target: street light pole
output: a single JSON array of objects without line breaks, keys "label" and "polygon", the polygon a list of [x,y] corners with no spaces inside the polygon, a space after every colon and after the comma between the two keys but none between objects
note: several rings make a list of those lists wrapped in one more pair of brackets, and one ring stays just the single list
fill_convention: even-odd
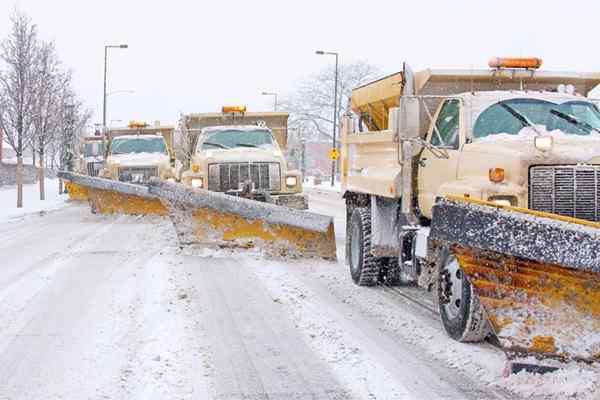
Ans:
[{"label": "street light pole", "polygon": [[[334,101],[333,130],[332,145],[332,149],[336,149],[336,140],[337,118],[337,108],[338,102],[337,100],[338,96],[337,92],[338,86],[338,60],[339,54],[336,52],[327,52],[320,50],[316,51],[317,55],[335,55],[335,67],[334,90]],[[336,160],[332,159],[331,174],[331,186],[333,187],[335,184],[335,178]]]},{"label": "street light pole", "polygon": [[265,95],[274,96],[274,111],[277,111],[277,93],[273,92],[262,92],[262,95]]},{"label": "street light pole", "polygon": [[104,72],[103,95],[103,120],[102,125],[104,130],[106,127],[106,119],[107,97],[107,91],[106,93],[107,85],[107,56],[109,48],[119,48],[123,49],[128,48],[128,44],[123,44],[119,45],[104,45]]}]

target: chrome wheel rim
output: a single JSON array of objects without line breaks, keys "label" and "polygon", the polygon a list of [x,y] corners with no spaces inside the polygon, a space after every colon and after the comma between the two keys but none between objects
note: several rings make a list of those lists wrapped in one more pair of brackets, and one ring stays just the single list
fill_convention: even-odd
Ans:
[{"label": "chrome wheel rim", "polygon": [[447,316],[452,319],[459,317],[461,304],[463,300],[463,282],[464,276],[462,271],[455,256],[450,256],[444,268],[447,273],[447,279],[446,286],[447,284],[448,301],[443,306]]}]

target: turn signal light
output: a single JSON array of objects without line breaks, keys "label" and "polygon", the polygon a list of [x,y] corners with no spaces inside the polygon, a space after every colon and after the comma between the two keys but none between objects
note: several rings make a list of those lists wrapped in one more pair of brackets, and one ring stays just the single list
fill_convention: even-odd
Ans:
[{"label": "turn signal light", "polygon": [[191,168],[192,170],[192,172],[197,173],[200,171],[200,165],[196,164],[192,164]]},{"label": "turn signal light", "polygon": [[234,112],[245,113],[246,111],[246,106],[223,106],[222,108],[222,112],[225,113],[236,113]]},{"label": "turn signal light", "polygon": [[496,183],[500,183],[504,181],[505,177],[505,172],[503,168],[490,168],[489,171],[489,180],[492,182]]},{"label": "turn signal light", "polygon": [[531,58],[519,58],[495,57],[490,59],[488,64],[490,68],[517,68],[532,69],[536,69],[540,68],[542,64],[542,59],[533,57]]}]

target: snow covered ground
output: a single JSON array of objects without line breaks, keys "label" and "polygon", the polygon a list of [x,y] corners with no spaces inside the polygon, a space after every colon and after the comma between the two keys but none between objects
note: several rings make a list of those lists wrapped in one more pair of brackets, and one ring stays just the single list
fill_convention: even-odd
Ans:
[{"label": "snow covered ground", "polygon": [[22,217],[29,214],[49,211],[63,207],[68,197],[66,194],[59,196],[58,189],[58,179],[46,179],[45,184],[45,201],[39,200],[39,188],[38,184],[32,184],[24,185],[23,192],[23,208],[17,208],[16,203],[17,195],[15,186],[4,187],[0,187],[0,222],[8,220]]},{"label": "snow covered ground", "polygon": [[303,185],[305,188],[314,190],[325,191],[341,192],[341,182],[336,180],[332,186],[330,180],[324,180],[320,182],[322,183],[316,184],[314,182],[314,177],[307,177]]},{"label": "snow covered ground", "polygon": [[[388,289],[354,286],[343,263],[344,209],[340,193],[309,190],[312,209],[334,215],[340,262],[266,260],[253,253],[178,247],[168,219],[126,216],[110,217],[90,214],[87,206],[71,204],[58,211],[0,224],[0,399],[78,398],[99,399],[526,399],[600,398],[600,369],[575,364],[560,372],[542,376],[524,373],[503,379],[504,354],[491,344],[467,345],[447,339],[428,296],[419,297],[426,308]],[[402,288],[405,294],[422,296],[416,288]]]}]

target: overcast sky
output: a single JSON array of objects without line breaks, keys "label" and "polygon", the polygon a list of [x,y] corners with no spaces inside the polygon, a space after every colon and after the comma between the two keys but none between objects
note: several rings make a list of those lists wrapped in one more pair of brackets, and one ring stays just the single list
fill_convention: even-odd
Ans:
[{"label": "overcast sky", "polygon": [[108,101],[108,121],[137,119],[170,123],[176,120],[179,112],[207,112],[220,110],[221,105],[246,104],[250,112],[272,108],[271,98],[259,95],[263,91],[277,91],[283,98],[304,75],[312,73],[333,62],[331,57],[314,55],[316,49],[339,52],[342,62],[363,59],[379,67],[384,74],[398,71],[405,59],[416,70],[428,67],[447,68],[483,68],[491,56],[535,56],[543,58],[545,70],[600,71],[600,53],[598,49],[600,1],[507,1],[426,1],[346,1],[306,0],[300,1],[184,0],[1,0],[3,5],[0,9],[0,37],[6,36],[10,14],[15,6],[31,17],[44,38],[54,40],[64,64],[73,69],[77,91],[94,113],[94,122],[101,121],[103,50],[105,44],[128,43],[129,49],[111,49],[109,56],[109,91],[134,90],[135,94],[113,94]]}]

